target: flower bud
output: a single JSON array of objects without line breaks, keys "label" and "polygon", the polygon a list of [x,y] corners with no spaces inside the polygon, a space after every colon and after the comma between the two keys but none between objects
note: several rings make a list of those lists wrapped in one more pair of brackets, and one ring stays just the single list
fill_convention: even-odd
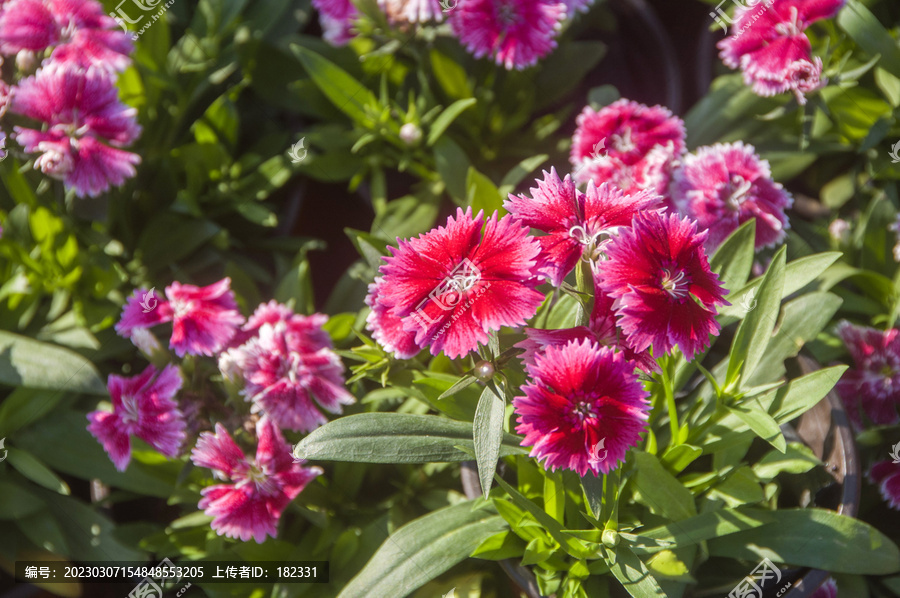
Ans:
[{"label": "flower bud", "polygon": [[401,128],[399,134],[402,141],[408,145],[411,146],[418,144],[422,137],[422,131],[415,123],[406,123]]}]

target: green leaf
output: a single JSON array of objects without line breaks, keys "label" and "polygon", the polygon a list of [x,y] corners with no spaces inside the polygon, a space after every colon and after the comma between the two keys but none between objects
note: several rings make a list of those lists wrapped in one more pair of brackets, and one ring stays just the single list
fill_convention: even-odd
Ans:
[{"label": "green leaf", "polygon": [[754,258],[756,219],[750,219],[733,232],[721,245],[710,260],[711,269],[718,274],[723,286],[730,291],[742,288],[746,283],[751,273]]},{"label": "green leaf", "polygon": [[647,561],[647,566],[652,572],[655,577],[660,577],[664,579],[686,582],[693,582],[697,581],[691,575],[688,567],[676,554],[670,550],[664,550],[657,553]]},{"label": "green leaf", "polygon": [[366,565],[341,591],[339,598],[368,598],[372,596],[405,596],[467,558],[487,538],[503,530],[506,525],[501,517],[484,509],[473,510],[471,501],[438,510],[406,524],[389,536]]},{"label": "green leaf", "polygon": [[478,381],[474,376],[464,376],[458,380],[449,388],[438,396],[438,400],[441,400],[451,396],[459,392]]},{"label": "green leaf", "polygon": [[499,189],[500,194],[504,198],[515,189],[517,185],[536,169],[547,160],[549,156],[545,154],[540,154],[525,159],[520,162],[507,173],[502,180]]},{"label": "green leaf", "polygon": [[481,173],[473,167],[470,167],[467,176],[466,183],[467,191],[467,202],[472,208],[473,213],[477,214],[479,210],[484,210],[486,216],[490,216],[493,212],[498,211],[500,217],[506,213],[503,207],[503,199],[500,194],[499,190],[487,176]]},{"label": "green leaf", "polygon": [[472,96],[472,91],[468,83],[466,72],[458,62],[436,49],[432,49],[430,53],[430,59],[433,73],[435,78],[441,86],[447,95],[453,98],[466,98]]},{"label": "green leaf", "polygon": [[795,566],[806,566],[838,573],[880,575],[900,572],[900,552],[895,544],[878,530],[864,522],[823,509],[810,508],[806,509],[782,509],[765,513],[772,519],[772,523],[721,538],[711,539],[708,544],[710,555],[758,561],[762,558]]},{"label": "green leaf", "polygon": [[372,92],[348,73],[333,63],[316,53],[297,44],[291,44],[290,49],[295,54],[318,87],[335,106],[356,122],[364,126],[372,123],[372,118],[367,115],[366,107],[375,112],[380,112],[384,109]]},{"label": "green leaf", "polygon": [[756,434],[768,442],[779,451],[784,453],[786,449],[786,442],[783,436],[779,425],[772,416],[767,413],[753,398],[747,402],[739,405],[729,406],[729,411],[734,414],[747,424]]},{"label": "green leaf", "polygon": [[28,452],[10,447],[8,450],[8,457],[9,463],[25,477],[34,482],[44,487],[64,495],[70,495],[70,490],[67,484],[57,476],[54,472]]},{"label": "green leaf", "polygon": [[49,512],[43,510],[15,521],[24,535],[33,543],[42,549],[55,554],[70,554],[62,529]]},{"label": "green leaf", "polygon": [[464,111],[478,102],[475,98],[467,98],[458,100],[445,109],[432,124],[430,128],[426,143],[427,147],[433,146],[457,117]]},{"label": "green leaf", "polygon": [[842,300],[834,294],[823,292],[812,292],[784,304],[781,322],[769,342],[755,372],[747,381],[747,385],[754,386],[777,380],[785,373],[784,361],[797,355],[803,346],[808,342],[815,339],[830,321],[841,305]]},{"label": "green leaf", "polygon": [[879,66],[895,76],[900,77],[900,49],[898,49],[897,42],[881,24],[875,15],[858,0],[850,0],[845,7],[837,16],[837,24],[864,50],[871,56],[881,55]]},{"label": "green leaf", "polygon": [[765,496],[758,481],[750,468],[745,465],[735,470],[723,481],[716,485],[709,494],[710,498],[720,498],[731,508],[764,501]]},{"label": "green leaf", "polygon": [[613,574],[629,594],[635,598],[666,598],[666,595],[646,566],[634,552],[624,543],[620,543],[615,550],[615,563],[610,563],[610,569]]},{"label": "green leaf", "polygon": [[[768,270],[760,284],[758,296],[743,304],[744,309],[749,310],[736,331],[730,352],[726,380],[728,385],[737,380],[742,383],[750,378],[761,358],[774,330],[783,294],[785,278],[785,261],[786,247],[782,247],[773,258]],[[737,388],[743,388],[740,383]]]},{"label": "green leaf", "polygon": [[[301,459],[375,463],[411,463],[464,461],[471,458],[467,453],[454,447],[461,446],[474,451],[473,428],[471,424],[436,416],[390,413],[368,413],[346,416],[330,422],[312,432],[295,447],[294,454]],[[520,438],[509,434],[504,434],[499,455],[527,454],[526,450],[519,446]]]},{"label": "green leaf", "polygon": [[444,136],[434,145],[434,155],[436,168],[449,193],[457,203],[461,205],[467,200],[467,179],[470,163],[466,153],[451,138]]},{"label": "green leaf", "polygon": [[774,520],[765,511],[757,509],[740,509],[725,508],[711,511],[673,523],[645,530],[640,528],[638,535],[619,534],[633,544],[632,548],[641,553],[654,553],[666,547],[658,542],[681,547],[694,545],[707,540],[732,534],[765,525]]},{"label": "green leaf", "polygon": [[636,489],[639,493],[638,501],[647,506],[654,512],[675,521],[688,518],[697,514],[693,496],[689,490],[662,466],[656,456],[640,451],[634,450],[633,454],[635,459],[634,475],[633,479]]},{"label": "green leaf", "polygon": [[800,443],[793,442],[788,444],[783,454],[776,451],[770,451],[751,467],[758,478],[765,481],[771,480],[781,473],[799,474],[804,473],[821,464],[821,462],[815,455],[809,447]]},{"label": "green leaf", "polygon": [[702,454],[702,450],[698,447],[687,444],[679,444],[669,448],[662,456],[660,460],[663,466],[672,474],[676,475],[682,471]]},{"label": "green leaf", "polygon": [[561,524],[530,500],[506,482],[499,476],[494,476],[497,482],[510,496],[517,506],[526,511],[554,538],[567,553],[576,558],[589,558],[594,552],[588,548],[585,543],[570,534],[564,532]]},{"label": "green leaf", "polygon": [[33,340],[26,337],[0,330],[0,384],[33,388],[101,395],[107,395],[106,387],[92,363],[75,352],[51,344]]},{"label": "green leaf", "polygon": [[45,507],[45,503],[35,494],[23,486],[10,479],[0,479],[0,520],[14,520],[23,518],[39,511]]},{"label": "green leaf", "polygon": [[488,497],[499,457],[504,432],[503,427],[505,415],[505,401],[493,391],[489,383],[482,393],[476,410],[473,425],[473,439],[478,471],[484,497]]},{"label": "green leaf", "polygon": [[64,496],[45,490],[39,489],[41,498],[47,503],[49,512],[58,525],[72,554],[85,561],[106,561],[112,558],[135,561],[145,560],[144,554],[119,542],[114,535],[115,526],[112,521],[96,512],[93,508],[70,496]]},{"label": "green leaf", "polygon": [[[162,211],[154,216],[143,227],[138,246],[144,264],[152,270],[167,268],[193,253],[222,230],[219,226],[208,220],[191,218],[168,211]],[[171,239],[180,239],[174,244]]]},{"label": "green leaf", "polygon": [[45,391],[21,387],[13,390],[0,404],[0,438],[4,438],[40,419],[52,410],[66,394],[54,391]]},{"label": "green leaf", "polygon": [[[825,252],[797,259],[787,264],[784,274],[784,281],[783,298],[801,289],[818,277],[843,255],[839,252]],[[764,278],[760,277],[751,281],[739,291],[728,295],[727,300],[732,304],[719,310],[719,321],[724,327],[745,315],[744,305],[752,305],[752,299],[758,299],[757,291]]]},{"label": "green leaf", "polygon": [[517,557],[521,556],[525,550],[526,544],[515,534],[507,530],[493,535],[484,540],[473,552],[470,556],[490,560],[500,560]]}]

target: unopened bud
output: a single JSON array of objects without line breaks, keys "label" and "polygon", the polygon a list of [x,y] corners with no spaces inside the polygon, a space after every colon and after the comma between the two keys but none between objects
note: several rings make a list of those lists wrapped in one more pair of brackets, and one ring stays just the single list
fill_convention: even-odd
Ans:
[{"label": "unopened bud", "polygon": [[400,137],[403,142],[410,146],[418,144],[422,137],[422,131],[415,123],[406,123],[401,128],[399,134]]},{"label": "unopened bud", "polygon": [[474,376],[479,380],[483,382],[487,382],[493,377],[495,370],[491,362],[485,361],[481,361],[474,367]]}]

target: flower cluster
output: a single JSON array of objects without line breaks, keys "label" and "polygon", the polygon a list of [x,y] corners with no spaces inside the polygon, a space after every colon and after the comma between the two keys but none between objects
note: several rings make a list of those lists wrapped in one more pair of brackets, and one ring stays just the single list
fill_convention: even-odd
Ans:
[{"label": "flower cluster", "polygon": [[591,182],[597,185],[610,182],[630,194],[645,190],[663,196],[663,205],[696,221],[699,229],[709,231],[705,249],[711,253],[739,226],[751,218],[756,220],[756,248],[771,247],[783,241],[789,224],[785,211],[793,205],[793,198],[781,185],[773,180],[768,162],[759,157],[752,146],[740,142],[701,147],[692,153],[686,153],[684,122],[661,106],[649,107],[624,99],[598,110],[587,106],[578,118],[572,141],[570,160],[574,168],[573,177],[577,183]]},{"label": "flower cluster", "polygon": [[[228,277],[204,288],[175,282],[165,289],[165,298],[156,298],[154,290],[139,289],[127,301],[115,330],[156,361],[169,358],[159,354],[159,342],[149,329],[164,323],[172,323],[169,347],[178,356],[218,356],[218,367],[224,377],[243,386],[241,393],[252,405],[248,413],[235,412],[225,419],[237,429],[254,423],[257,442],[256,459],[245,457],[221,421],[215,425],[215,433],[201,432],[191,457],[195,465],[212,469],[218,477],[230,479],[233,483],[205,487],[199,507],[213,518],[212,527],[221,535],[260,542],[268,535],[276,537],[278,520],[285,507],[322,470],[302,466],[304,461],[295,461],[280,429],[309,432],[327,421],[317,407],[339,414],[343,405],[355,402],[344,386],[343,364],[333,349],[332,341],[323,327],[329,318],[319,313],[306,317],[275,301],[260,305],[246,322],[238,310]],[[90,412],[88,430],[96,437],[121,472],[131,460],[130,437],[138,437],[164,455],[177,458],[186,440],[198,432],[196,422],[186,422],[186,414],[228,410],[221,398],[195,388],[182,396],[180,407],[175,398],[183,383],[178,366],[169,363],[160,372],[152,365],[133,379],[110,375],[108,386],[113,410]],[[196,372],[197,363],[188,366]]]},{"label": "flower cluster", "polygon": [[570,175],[561,180],[552,168],[529,195],[511,195],[505,205],[509,215],[487,219],[460,210],[442,226],[410,241],[399,240],[369,289],[367,326],[377,341],[397,358],[411,358],[428,346],[433,355],[443,352],[452,359],[470,354],[502,327],[520,327],[534,317],[545,296],[535,289],[544,281],[571,294],[564,280],[575,267],[594,282],[581,291],[594,296],[589,325],[559,330],[525,328],[526,340],[518,344],[529,380],[513,403],[525,444],[547,467],[572,469],[580,475],[606,473],[623,459],[627,448],[636,444],[648,418],[649,404],[636,370],[659,371],[656,359],[678,347],[687,359],[693,359],[721,329],[715,318],[726,292],[710,269],[704,246],[708,232],[698,232],[695,222],[664,211],[661,197],[646,190],[624,191],[608,182],[579,191]]},{"label": "flower cluster", "polygon": [[891,425],[900,421],[897,410],[900,405],[900,329],[890,329],[886,331],[856,325],[843,321],[837,326],[837,331],[851,356],[855,367],[846,372],[835,387],[846,405],[849,418],[859,430],[863,427],[863,416],[872,423],[878,425]]},{"label": "flower cluster", "polygon": [[[127,34],[118,29],[115,21],[104,13],[102,5],[95,0],[11,0],[0,5],[0,57],[15,57],[18,83],[10,88],[0,83],[0,116],[9,106],[12,111],[38,126],[15,126],[14,138],[27,153],[38,154],[33,166],[48,176],[61,180],[80,197],[89,196],[95,197],[135,175],[140,156],[121,149],[132,144],[141,133],[136,110],[120,103],[116,89],[117,73],[128,67],[133,46]],[[0,146],[5,142],[6,132],[0,132]]]},{"label": "flower cluster", "polygon": [[[529,67],[551,52],[557,45],[556,39],[565,21],[577,13],[586,11],[593,0],[425,0],[378,0],[377,4],[391,24],[405,28],[411,25],[443,21],[446,14],[450,29],[464,47],[477,58],[489,56],[498,64],[509,70]],[[353,25],[360,13],[350,0],[313,0],[313,5],[319,12],[325,39],[335,45],[343,45],[354,37]]]},{"label": "flower cluster", "polygon": [[820,88],[827,82],[822,76],[822,58],[812,56],[811,43],[804,31],[813,23],[820,20],[834,18],[845,4],[847,0],[767,0],[763,9],[756,6],[739,6],[735,11],[731,37],[719,41],[720,57],[728,67],[742,70],[745,83],[753,88],[754,92],[762,96],[771,96],[790,91],[794,93],[798,103],[802,105],[806,103],[805,94]]}]

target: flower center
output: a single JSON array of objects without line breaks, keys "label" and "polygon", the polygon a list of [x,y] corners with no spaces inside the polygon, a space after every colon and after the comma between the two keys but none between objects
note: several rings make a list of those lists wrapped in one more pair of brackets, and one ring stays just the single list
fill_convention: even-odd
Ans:
[{"label": "flower center", "polygon": [[497,18],[499,22],[505,27],[509,27],[515,25],[520,21],[520,17],[517,13],[512,3],[502,3],[499,7]]},{"label": "flower center", "polygon": [[136,398],[131,396],[122,396],[121,403],[121,412],[120,417],[123,423],[128,424],[138,423],[140,417],[139,410]]},{"label": "flower center", "polygon": [[602,227],[602,225],[596,224],[583,223],[574,225],[568,231],[569,236],[583,246],[583,254],[582,258],[586,261],[596,260],[600,258],[600,253],[605,245],[609,242],[616,233],[619,227]]},{"label": "flower center", "polygon": [[584,422],[585,419],[592,418],[597,418],[598,414],[593,403],[585,401],[580,401],[574,405],[572,411],[572,415],[580,422]]},{"label": "flower center", "polygon": [[800,23],[798,9],[795,7],[791,7],[791,20],[787,22],[777,24],[775,27],[776,32],[782,35],[789,36],[798,36],[802,34],[802,28]]},{"label": "flower center", "polygon": [[725,204],[727,208],[733,211],[739,211],[743,202],[746,200],[752,187],[752,182],[745,179],[740,175],[734,174],[730,176],[730,180],[726,187],[727,198],[725,200]]},{"label": "flower center", "polygon": [[259,492],[266,495],[274,494],[277,489],[276,483],[272,482],[270,477],[264,470],[260,469],[255,460],[250,460],[248,469],[247,469],[244,482],[254,484]]},{"label": "flower center", "polygon": [[612,145],[618,152],[625,153],[633,151],[638,148],[632,139],[632,130],[628,127],[623,127],[621,135],[615,134],[611,136]]},{"label": "flower center", "polygon": [[189,300],[187,301],[177,299],[173,299],[171,302],[174,318],[179,319],[185,317],[194,310],[196,306],[194,301]]},{"label": "flower center", "polygon": [[681,299],[687,296],[690,281],[685,272],[680,270],[674,273],[670,272],[668,269],[664,269],[661,277],[660,284],[663,290],[675,299]]}]

